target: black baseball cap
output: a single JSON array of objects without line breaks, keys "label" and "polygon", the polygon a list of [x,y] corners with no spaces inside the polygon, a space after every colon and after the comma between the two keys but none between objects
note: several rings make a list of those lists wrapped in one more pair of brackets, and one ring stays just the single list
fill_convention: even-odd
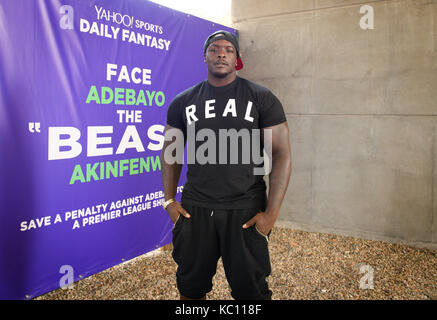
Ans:
[{"label": "black baseball cap", "polygon": [[213,33],[214,34],[209,35],[204,44],[204,56],[206,53],[206,51],[209,45],[214,42],[214,41],[223,39],[228,41],[232,43],[235,48],[237,52],[237,64],[235,68],[237,70],[239,70],[243,68],[243,63],[239,54],[239,46],[237,37],[232,33],[227,31],[221,30],[219,30]]}]

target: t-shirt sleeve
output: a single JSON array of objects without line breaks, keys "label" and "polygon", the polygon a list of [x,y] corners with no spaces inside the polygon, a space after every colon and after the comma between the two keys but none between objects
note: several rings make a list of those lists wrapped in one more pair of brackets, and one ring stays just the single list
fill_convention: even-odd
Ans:
[{"label": "t-shirt sleeve", "polygon": [[184,130],[185,126],[182,111],[180,98],[176,97],[170,104],[167,113],[167,124],[173,127],[178,128],[182,130]]},{"label": "t-shirt sleeve", "polygon": [[258,111],[259,113],[259,122],[260,128],[270,127],[281,123],[286,122],[286,118],[284,110],[282,105],[278,98],[269,90],[265,93]]}]

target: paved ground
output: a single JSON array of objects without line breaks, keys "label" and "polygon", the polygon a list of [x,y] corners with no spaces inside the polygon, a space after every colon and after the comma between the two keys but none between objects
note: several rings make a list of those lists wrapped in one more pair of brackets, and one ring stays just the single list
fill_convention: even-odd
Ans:
[{"label": "paved ground", "polygon": [[[272,266],[272,273],[268,280],[275,300],[292,299],[437,299],[437,251],[412,247],[404,245],[358,239],[328,234],[306,232],[282,228],[274,228],[269,244]],[[163,251],[158,255],[150,257],[144,255],[74,283],[74,288],[66,290],[58,289],[35,299],[178,299],[179,295],[175,283],[176,265],[172,259],[170,251]],[[232,299],[220,260],[214,282],[214,289],[208,294],[207,299]],[[364,289],[359,287],[371,287],[373,274],[373,289]]]}]

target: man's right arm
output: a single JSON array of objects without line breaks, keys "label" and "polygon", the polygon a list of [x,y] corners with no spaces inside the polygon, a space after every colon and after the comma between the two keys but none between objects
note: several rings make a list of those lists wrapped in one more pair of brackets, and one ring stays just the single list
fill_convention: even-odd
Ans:
[{"label": "man's right arm", "polygon": [[[177,187],[183,163],[181,157],[170,157],[170,150],[176,152],[173,147],[180,148],[181,144],[176,143],[177,136],[173,133],[178,133],[180,138],[183,134],[182,131],[167,124],[164,133],[165,139],[161,154],[161,169],[163,186],[165,201],[176,198]],[[187,218],[190,218],[189,213],[183,208],[179,202],[176,201],[169,204],[166,209],[172,222],[175,224],[180,214]],[[167,153],[165,152],[170,145],[171,147]],[[180,152],[183,154],[183,150],[176,150]],[[172,135],[173,139],[169,139]],[[178,162],[173,160],[178,159]],[[183,149],[183,142],[182,147]]]}]

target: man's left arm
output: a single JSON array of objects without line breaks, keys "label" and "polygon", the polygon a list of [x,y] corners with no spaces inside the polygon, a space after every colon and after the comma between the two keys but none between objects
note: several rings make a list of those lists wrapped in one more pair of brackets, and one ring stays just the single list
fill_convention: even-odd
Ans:
[{"label": "man's left arm", "polygon": [[271,130],[271,171],[269,175],[269,187],[267,208],[264,212],[260,212],[242,226],[244,228],[248,228],[254,224],[256,224],[257,230],[265,235],[267,235],[273,227],[275,222],[279,216],[280,208],[288,186],[291,173],[291,151],[289,137],[289,129],[286,121],[278,125],[262,129],[262,136],[264,136],[266,130]]}]

